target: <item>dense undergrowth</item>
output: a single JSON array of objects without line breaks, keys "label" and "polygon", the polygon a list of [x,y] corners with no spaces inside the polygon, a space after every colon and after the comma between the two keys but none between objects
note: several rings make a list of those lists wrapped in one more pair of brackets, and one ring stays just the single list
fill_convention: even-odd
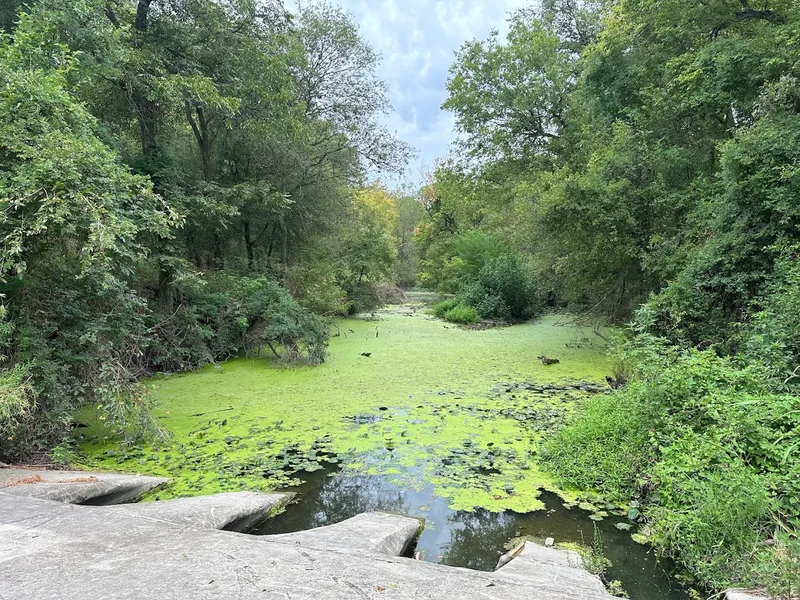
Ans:
[{"label": "dense undergrowth", "polygon": [[734,585],[765,585],[780,598],[797,592],[800,545],[796,537],[800,524],[800,461],[796,459],[800,437],[800,397],[771,385],[767,370],[759,363],[720,357],[711,350],[679,349],[656,338],[641,335],[626,347],[626,359],[636,366],[630,383],[620,392],[590,399],[576,420],[561,431],[546,447],[543,458],[562,483],[588,490],[596,490],[616,501],[641,500],[654,543],[681,563],[704,586],[712,590]]}]

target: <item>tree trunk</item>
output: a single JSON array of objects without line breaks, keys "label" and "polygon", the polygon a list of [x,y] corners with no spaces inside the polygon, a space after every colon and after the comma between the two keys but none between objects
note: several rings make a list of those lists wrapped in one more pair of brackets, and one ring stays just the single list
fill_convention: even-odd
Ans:
[{"label": "tree trunk", "polygon": [[[156,132],[157,118],[157,112],[155,104],[149,99],[145,90],[133,84],[131,92],[131,99],[135,107],[141,134],[142,151],[146,159],[152,156],[157,148]],[[144,44],[143,36],[148,30],[148,22],[149,10],[152,0],[139,0],[133,28],[139,34],[135,42],[138,48]]]},{"label": "tree trunk", "polygon": [[209,130],[209,123],[201,106],[197,105],[193,106],[187,99],[185,102],[185,110],[186,116],[194,135],[200,151],[203,175],[204,180],[207,182],[211,181],[212,177],[211,146],[211,138]]},{"label": "tree trunk", "polygon": [[254,252],[250,229],[250,225],[249,220],[244,220],[243,224],[244,236],[244,240],[246,245],[248,264],[248,269],[252,270],[254,266]]},{"label": "tree trunk", "polygon": [[220,270],[224,268],[224,259],[222,251],[221,239],[219,233],[215,232],[213,236],[213,257],[214,267],[216,270]]},{"label": "tree trunk", "polygon": [[288,232],[283,218],[282,217],[280,222],[281,228],[281,263],[285,269],[288,264]]},{"label": "tree trunk", "polygon": [[134,88],[131,93],[131,97],[135,107],[141,135],[141,144],[142,152],[146,159],[154,156],[157,150],[156,130],[157,128],[157,113],[155,104],[150,100],[142,90],[138,88]]}]

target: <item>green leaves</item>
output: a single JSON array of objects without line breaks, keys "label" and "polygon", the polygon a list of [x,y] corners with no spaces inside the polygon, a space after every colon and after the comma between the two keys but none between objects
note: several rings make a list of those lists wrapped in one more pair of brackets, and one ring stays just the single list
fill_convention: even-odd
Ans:
[{"label": "green leaves", "polygon": [[70,251],[86,272],[96,267],[109,273],[122,274],[115,260],[134,261],[142,258],[148,253],[143,241],[145,235],[170,236],[170,230],[178,221],[167,205],[153,193],[148,181],[129,173],[95,134],[95,121],[65,89],[63,69],[48,71],[16,68],[14,54],[19,48],[0,49],[0,64],[7,75],[0,90],[0,133],[4,140],[4,151],[0,157],[0,202],[5,216],[0,231],[5,249],[0,277],[19,276],[35,266],[35,262],[57,244],[72,240],[77,245]]},{"label": "green leaves", "polygon": [[[769,532],[773,518],[791,529],[797,528],[797,447],[793,440],[800,420],[800,399],[770,392],[759,367],[742,367],[709,351],[662,350],[644,343],[639,347],[639,375],[627,388],[612,395],[592,398],[577,421],[563,429],[546,448],[545,459],[563,481],[587,489],[596,488],[619,499],[641,494],[647,500],[640,510],[653,526],[655,541],[678,559],[705,584],[718,589],[752,573],[751,552]],[[630,508],[628,518],[639,519],[640,508]]]},{"label": "green leaves", "polygon": [[551,140],[556,139],[563,124],[566,96],[571,85],[572,65],[574,58],[560,48],[560,39],[547,24],[525,12],[519,12],[512,18],[511,29],[504,44],[495,31],[485,42],[476,41],[468,42],[461,48],[451,69],[447,85],[449,95],[442,108],[454,112],[459,131],[464,135],[467,152],[475,159],[526,158],[547,148]]}]

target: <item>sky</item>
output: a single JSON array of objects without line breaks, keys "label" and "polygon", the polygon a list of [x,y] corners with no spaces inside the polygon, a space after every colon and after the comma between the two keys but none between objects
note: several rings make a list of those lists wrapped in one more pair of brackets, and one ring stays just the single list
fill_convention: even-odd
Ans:
[{"label": "sky", "polygon": [[362,35],[383,58],[378,75],[388,83],[390,98],[394,111],[384,120],[390,129],[417,150],[418,156],[409,167],[406,177],[409,183],[422,181],[422,174],[431,167],[437,158],[446,156],[455,135],[452,115],[439,109],[447,96],[445,85],[449,67],[454,60],[454,54],[466,40],[486,38],[492,28],[506,33],[508,13],[530,4],[532,0],[330,0],[341,5],[351,13],[360,27]]}]

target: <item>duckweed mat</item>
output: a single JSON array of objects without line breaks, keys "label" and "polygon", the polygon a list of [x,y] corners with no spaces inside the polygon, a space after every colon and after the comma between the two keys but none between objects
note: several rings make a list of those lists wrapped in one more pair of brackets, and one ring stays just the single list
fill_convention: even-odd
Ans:
[{"label": "duckweed mat", "polygon": [[[563,422],[588,394],[605,392],[604,378],[608,370],[604,341],[589,328],[573,326],[565,316],[551,315],[523,325],[470,331],[432,318],[418,305],[404,305],[333,323],[329,358],[322,366],[285,368],[266,358],[240,358],[190,373],[155,377],[146,384],[157,401],[156,418],[172,436],[164,443],[125,447],[111,437],[89,412],[78,415],[89,427],[77,429],[80,446],[92,468],[130,471],[170,477],[170,484],[156,493],[159,499],[245,489],[270,490],[299,484],[305,475],[334,464],[345,473],[385,476],[409,491],[432,485],[434,494],[445,499],[452,510],[527,511],[541,509],[540,489],[555,489],[550,478],[537,467],[536,457],[542,440]],[[544,365],[539,356],[559,359],[557,364]]]}]

